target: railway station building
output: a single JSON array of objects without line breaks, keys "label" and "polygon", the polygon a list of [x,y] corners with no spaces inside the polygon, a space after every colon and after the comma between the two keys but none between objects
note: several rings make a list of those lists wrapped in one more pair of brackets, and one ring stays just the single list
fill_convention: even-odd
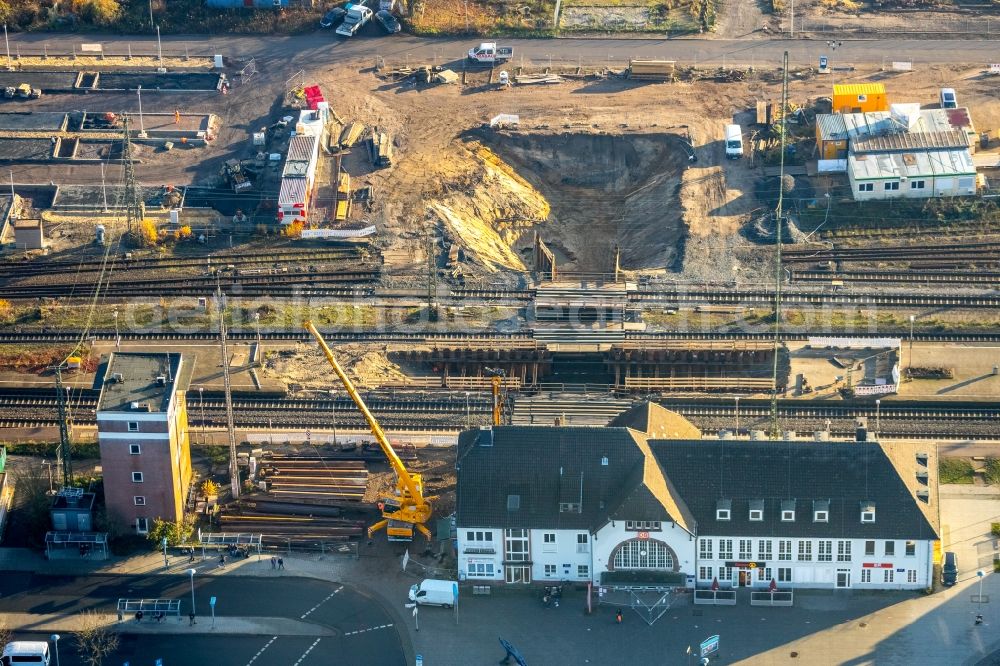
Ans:
[{"label": "railway station building", "polygon": [[591,583],[603,587],[680,587],[769,588],[772,578],[779,588],[922,589],[931,585],[936,543],[936,495],[927,476],[936,468],[936,454],[909,455],[874,442],[702,440],[681,425],[685,420],[655,405],[640,405],[605,427],[488,427],[464,432],[459,439],[456,521],[459,577],[472,583],[521,584]]},{"label": "railway station building", "polygon": [[185,395],[193,365],[179,353],[113,353],[99,373],[100,393],[97,410],[98,436],[104,477],[105,499],[108,511],[130,525],[135,534],[147,534],[155,519],[181,521],[192,477]]}]

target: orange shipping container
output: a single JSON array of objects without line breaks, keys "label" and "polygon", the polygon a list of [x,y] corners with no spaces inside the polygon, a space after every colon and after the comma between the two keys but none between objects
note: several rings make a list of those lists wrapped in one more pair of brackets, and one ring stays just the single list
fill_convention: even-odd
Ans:
[{"label": "orange shipping container", "polygon": [[862,84],[834,84],[833,89],[832,109],[834,113],[857,113],[883,111],[889,111],[889,103],[883,83],[864,83]]}]

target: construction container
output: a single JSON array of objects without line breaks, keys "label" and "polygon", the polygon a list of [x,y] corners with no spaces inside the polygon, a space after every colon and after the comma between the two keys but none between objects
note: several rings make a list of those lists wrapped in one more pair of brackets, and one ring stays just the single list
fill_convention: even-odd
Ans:
[{"label": "construction container", "polygon": [[663,60],[630,60],[628,73],[628,77],[634,79],[657,80],[666,80],[673,77],[675,65],[675,61]]},{"label": "construction container", "polygon": [[885,111],[889,111],[889,104],[884,85],[880,83],[863,83],[861,84],[834,84],[833,89],[832,109],[836,113],[855,113]]}]

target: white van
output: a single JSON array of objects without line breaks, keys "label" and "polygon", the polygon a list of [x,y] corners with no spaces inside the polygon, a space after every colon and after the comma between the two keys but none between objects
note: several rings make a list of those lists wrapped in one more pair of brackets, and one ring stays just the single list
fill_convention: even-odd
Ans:
[{"label": "white van", "polygon": [[13,666],[19,664],[34,664],[45,666],[50,666],[50,653],[48,643],[35,641],[16,641],[8,643],[4,648],[0,662],[4,666]]},{"label": "white van", "polygon": [[727,159],[740,159],[743,155],[743,150],[742,131],[740,125],[734,124],[728,124],[725,128],[725,151]]},{"label": "white van", "polygon": [[455,602],[457,586],[457,582],[445,580],[425,579],[420,583],[411,587],[409,593],[409,600],[420,605],[436,605],[451,608]]}]

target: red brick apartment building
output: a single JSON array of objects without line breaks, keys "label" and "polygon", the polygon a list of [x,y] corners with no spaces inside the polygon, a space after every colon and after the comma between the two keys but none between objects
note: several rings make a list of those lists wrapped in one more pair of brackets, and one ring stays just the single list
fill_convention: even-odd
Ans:
[{"label": "red brick apartment building", "polygon": [[135,534],[146,534],[156,518],[173,521],[181,520],[192,475],[185,393],[193,365],[179,353],[122,353],[111,354],[102,377],[97,412],[98,434],[104,478],[105,498],[108,512],[130,525]]}]

